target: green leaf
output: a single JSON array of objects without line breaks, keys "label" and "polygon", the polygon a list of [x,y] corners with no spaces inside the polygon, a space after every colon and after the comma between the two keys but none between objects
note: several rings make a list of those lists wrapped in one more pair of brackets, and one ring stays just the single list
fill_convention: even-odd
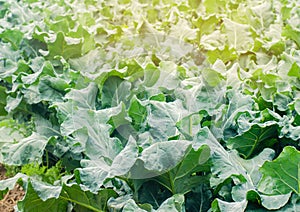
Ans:
[{"label": "green leaf", "polygon": [[[155,0],[150,3],[146,0],[120,0],[108,1],[90,0],[76,1],[0,0],[0,116],[0,162],[21,167],[21,171],[31,176],[18,175],[14,178],[0,182],[1,197],[19,180],[23,181],[26,197],[16,210],[21,211],[182,211],[265,211],[269,210],[288,211],[299,211],[299,172],[300,106],[299,102],[300,76],[299,0],[280,0],[276,1],[258,0],[249,1],[237,0]],[[272,162],[274,155],[279,157]],[[67,172],[75,174],[68,177]]]},{"label": "green leaf", "polygon": [[183,159],[191,144],[189,141],[183,140],[173,140],[171,141],[164,141],[155,143],[144,149],[135,164],[132,168],[130,172],[131,178],[136,179],[144,179],[157,176],[165,173],[177,166]]},{"label": "green leaf", "polygon": [[136,130],[138,130],[142,128],[142,124],[145,122],[147,115],[147,110],[145,106],[141,104],[141,102],[135,97],[134,96],[131,100],[131,102],[128,111],[128,115],[132,118],[132,122],[133,126]]},{"label": "green leaf", "polygon": [[80,165],[84,168],[79,168],[75,170],[75,173],[80,177],[81,185],[84,190],[88,190],[94,193],[98,192],[103,185],[105,181],[109,176],[109,167],[106,161],[102,160],[98,160],[94,159],[95,160],[81,160]]},{"label": "green leaf", "polygon": [[82,43],[82,50],[81,54],[83,55],[92,50],[95,48],[95,43],[93,35],[87,31],[84,27],[85,26],[80,25],[77,27],[77,31],[73,32],[72,31],[68,33],[68,36],[71,36],[73,38],[78,38],[83,40]]},{"label": "green leaf", "polygon": [[214,15],[210,15],[212,16],[204,17],[200,16],[197,20],[193,22],[194,25],[199,28],[199,31],[200,37],[204,34],[208,34],[212,33],[215,29],[215,28],[219,21],[217,17]]},{"label": "green leaf", "polygon": [[15,98],[10,96],[7,96],[5,110],[9,113],[16,109],[21,103],[23,99],[23,95],[22,97],[21,93],[17,93],[17,96]]},{"label": "green leaf", "polygon": [[259,191],[269,195],[274,195],[287,194],[293,192],[300,195],[300,185],[299,170],[300,162],[299,164],[300,158],[300,152],[293,147],[287,146],[283,150],[279,156],[273,161],[269,162],[265,162],[264,164],[260,169],[260,171],[263,175],[261,180],[258,186]]},{"label": "green leaf", "polygon": [[207,184],[200,184],[200,185],[192,190],[192,191],[185,195],[186,199],[185,200],[185,205],[186,211],[208,211],[211,207],[212,195],[212,191],[210,190],[210,186]]},{"label": "green leaf", "polygon": [[253,19],[257,19],[254,21],[254,20],[251,22],[255,23],[254,26],[257,30],[258,31],[262,29],[268,28],[272,22],[273,22],[275,17],[276,17],[273,11],[273,5],[271,2],[263,1],[265,2],[260,2],[252,7],[251,6],[251,10],[253,14]]},{"label": "green leaf", "polygon": [[7,179],[3,180],[0,181],[0,199],[3,199],[4,195],[7,191],[8,190],[12,190],[15,186],[17,182],[21,179],[24,184],[26,184],[28,179],[28,176],[25,175],[20,173],[17,173],[15,176]]},{"label": "green leaf", "polygon": [[[231,194],[234,201],[239,202],[243,201],[247,199],[247,194],[252,190],[256,190],[258,183],[261,177],[258,171],[259,167],[266,161],[273,159],[274,151],[266,148],[261,154],[255,157],[250,160],[245,160],[241,158],[234,152],[227,152],[214,137],[206,127],[199,131],[199,132],[194,140],[195,144],[206,144],[210,147],[211,151],[211,162],[212,166],[211,169],[212,175],[210,179],[210,185],[217,190],[214,191],[218,193],[222,186],[226,185],[228,183],[228,179],[232,180],[234,184],[232,188]],[[257,191],[254,193],[258,193]]]},{"label": "green leaf", "polygon": [[124,149],[115,157],[111,165],[111,171],[110,169],[111,174],[115,176],[119,176],[127,174],[136,161],[138,157],[138,147],[135,140],[131,137],[130,137],[128,142]]},{"label": "green leaf", "polygon": [[6,110],[5,112],[5,107],[7,103],[6,100],[7,96],[6,92],[6,88],[2,86],[0,86],[0,115],[2,116],[7,114]]},{"label": "green leaf", "polygon": [[210,69],[205,69],[203,70],[202,71],[202,75],[204,79],[208,84],[209,86],[214,87],[220,84],[220,83],[224,78],[220,73],[214,70]]},{"label": "green leaf", "polygon": [[32,187],[36,193],[42,201],[45,201],[52,198],[58,199],[60,195],[62,188],[61,186],[55,186],[47,184],[43,183],[45,182],[40,182],[36,180],[30,180],[30,183]]},{"label": "green leaf", "polygon": [[95,105],[97,96],[98,89],[96,85],[94,83],[90,83],[87,87],[79,90],[77,89],[72,89],[63,97],[66,99],[71,103],[73,107],[77,106],[75,107],[90,109],[95,109]]},{"label": "green leaf", "polygon": [[256,124],[252,125],[250,129],[243,133],[231,138],[227,141],[227,146],[231,149],[235,149],[246,159],[247,159],[258,153],[263,149],[267,147],[272,147],[277,141],[275,137],[275,136],[277,132],[278,126],[276,122],[269,122],[271,123],[261,124]]},{"label": "green leaf", "polygon": [[[179,18],[178,22],[171,27],[170,31],[169,36],[173,38],[173,37],[179,40],[180,41],[186,41],[195,39],[197,35],[198,30],[190,27],[190,23],[185,19],[183,18]],[[185,51],[189,48],[186,46],[181,51]],[[174,46],[174,43],[173,44]]]},{"label": "green leaf", "polygon": [[70,29],[74,27],[74,23],[75,24],[70,15],[66,15],[60,14],[59,16],[55,17],[55,20],[50,20],[48,24],[50,29],[55,32],[60,32],[60,31],[64,33],[68,33]]},{"label": "green leaf", "polygon": [[225,30],[229,45],[229,49],[234,48],[237,52],[242,53],[248,51],[252,48],[254,42],[252,37],[251,36],[250,29],[248,25],[238,23],[226,18],[224,20],[224,24]]},{"label": "green leaf", "polygon": [[181,194],[176,194],[171,197],[163,202],[160,207],[155,211],[159,212],[170,211],[174,211],[181,212],[185,210],[184,205],[184,196]]},{"label": "green leaf", "polygon": [[172,196],[171,192],[169,192],[166,188],[155,181],[151,180],[147,181],[147,179],[143,180],[134,180],[133,182],[135,186],[135,191],[138,191],[136,195],[135,195],[139,202],[140,203],[144,205],[149,205],[154,208],[156,209],[167,199]]},{"label": "green leaf", "polygon": [[160,72],[159,77],[157,81],[152,87],[160,89],[175,90],[173,89],[177,88],[180,82],[177,70],[177,66],[178,67],[176,63],[172,61],[161,61],[159,65],[159,68]]},{"label": "green leaf", "polygon": [[[135,163],[138,157],[138,148],[135,140],[131,137],[124,149],[122,149],[120,153],[113,158],[111,162],[99,159],[89,160],[81,160],[81,164],[83,168],[77,169],[80,174],[80,178],[85,187],[89,188],[92,192],[98,191],[103,184],[106,179],[115,177],[116,176],[126,176],[132,167]],[[98,157],[100,158],[100,154]]]},{"label": "green leaf", "polygon": [[61,56],[67,59],[81,56],[82,54],[82,40],[77,38],[74,38],[66,37],[63,32],[58,32],[54,40],[47,43],[48,47],[49,54],[46,56],[53,59],[55,56]]},{"label": "green leaf", "polygon": [[158,68],[154,65],[153,64],[149,64],[145,67],[144,74],[144,80],[143,84],[147,87],[151,87],[156,83],[160,76],[160,72]]},{"label": "green leaf", "polygon": [[[58,91],[54,88],[51,85],[51,84],[47,78],[48,77],[43,77],[40,82],[40,83],[33,84],[28,87],[24,92],[24,98],[27,102],[29,104],[36,104],[42,101],[57,102],[63,101],[62,100],[62,93]],[[13,102],[16,103],[16,101]]]},{"label": "green leaf", "polygon": [[[122,195],[116,198],[113,198],[109,199],[108,203],[108,207],[110,210],[121,211],[124,207],[127,203],[129,208],[133,208],[137,209],[139,208],[135,202],[132,198],[132,195],[126,194],[127,195]],[[150,207],[150,211],[152,209],[151,205]]]},{"label": "green leaf", "polygon": [[[29,181],[24,199],[16,204],[19,211],[30,212],[48,211],[51,212],[63,211],[67,211],[68,206],[68,202],[64,200],[58,199],[54,197],[50,197],[44,201],[39,197],[38,192],[37,190],[36,192],[31,182]],[[56,187],[51,187],[54,188]]]},{"label": "green leaf", "polygon": [[295,77],[300,78],[300,67],[296,64],[298,63],[294,62],[291,67],[288,73],[288,76],[293,76]]},{"label": "green leaf", "polygon": [[293,29],[290,25],[286,25],[286,26],[283,31],[282,34],[284,36],[294,41],[298,47],[299,49],[300,47],[300,31],[298,30]]},{"label": "green leaf", "polygon": [[121,211],[125,212],[129,212],[133,211],[140,212],[146,212],[148,211],[141,208],[137,205],[133,199],[130,199],[130,201],[129,199],[123,208],[123,210]]},{"label": "green leaf", "polygon": [[[6,120],[0,122],[0,132],[1,136],[0,141],[0,147],[1,147],[7,143],[8,143],[12,144],[21,140],[24,138],[24,135],[21,128],[18,129],[18,126],[16,122],[12,120]],[[0,156],[1,160],[2,162],[2,156]]]},{"label": "green leaf", "polygon": [[284,207],[277,211],[282,212],[292,212],[300,210],[300,200],[298,195],[294,194],[295,195],[292,195],[290,202]]},{"label": "green leaf", "polygon": [[206,144],[211,148],[212,162],[213,165],[211,169],[212,175],[210,181],[211,187],[215,187],[222,183],[227,179],[231,177],[236,177],[238,182],[242,183],[246,183],[246,173],[244,169],[236,159],[237,157],[230,153],[226,151],[211,133],[207,127],[201,129],[198,133],[194,139],[195,145],[198,143],[201,144]]},{"label": "green leaf", "polygon": [[105,82],[102,89],[101,99],[102,107],[106,108],[107,107],[114,107],[118,105],[122,102],[126,103],[127,102],[131,92],[130,91],[131,85],[128,81],[124,81],[118,77],[109,77]]},{"label": "green leaf", "polygon": [[4,163],[10,165],[15,165],[17,166],[36,162],[40,163],[42,158],[43,152],[48,142],[47,138],[36,133],[32,133],[32,135],[19,141],[16,143],[8,143],[3,145],[0,152],[1,152],[2,158],[2,163]]},{"label": "green leaf", "polygon": [[104,70],[99,71],[99,67],[100,69],[104,64],[105,58],[106,56],[104,51],[100,49],[94,49],[89,52],[81,57],[75,58],[70,58],[69,61],[68,61],[72,69],[79,71],[80,71],[81,75],[86,76],[91,79],[95,79],[100,75],[101,75]]},{"label": "green leaf", "polygon": [[124,207],[122,211],[131,212],[131,211],[144,212],[148,211],[159,212],[164,212],[168,211],[181,212],[185,211],[184,202],[184,196],[180,194],[177,194],[165,200],[160,206],[157,210],[151,209],[153,208],[148,208],[151,210],[146,210],[142,209],[146,206],[141,205],[137,205],[132,199],[128,200]]},{"label": "green leaf", "polygon": [[201,122],[205,116],[206,115],[208,115],[204,112],[200,112],[198,113],[194,113],[190,115],[185,117],[178,122],[177,123],[176,125],[178,129],[188,140],[192,140],[194,136],[199,130],[201,127]]},{"label": "green leaf", "polygon": [[289,138],[295,141],[297,141],[300,137],[299,138],[300,127],[299,125],[295,126],[294,126],[293,122],[294,120],[287,116],[285,116],[281,121],[280,123],[279,121],[281,128],[282,126],[280,133],[280,138],[284,137]]},{"label": "green leaf", "polygon": [[122,108],[120,106],[115,108],[110,108],[106,110],[95,111],[93,110],[81,109],[73,111],[61,125],[61,131],[63,135],[70,135],[75,132],[83,128],[87,130],[87,135],[84,136],[87,138],[86,143],[81,143],[86,149],[85,154],[90,158],[97,158],[104,157],[108,159],[113,159],[117,155],[120,150],[121,142],[116,138],[110,138],[109,133],[111,127],[106,123],[112,115],[116,115],[120,113]]},{"label": "green leaf", "polygon": [[[226,36],[223,34],[222,34],[220,30],[216,30],[211,33],[207,35],[206,34],[201,36],[200,43],[205,49],[205,50],[212,51],[216,50],[217,49],[221,49],[221,50],[225,48],[226,44]],[[231,46],[230,47],[231,49]]]},{"label": "green leaf", "polygon": [[260,195],[261,201],[262,206],[263,206],[269,210],[275,210],[281,208],[285,205],[286,205],[289,200],[291,196],[291,193],[287,193],[289,194],[277,195],[270,196],[268,195]]},{"label": "green leaf", "polygon": [[199,175],[200,172],[209,172],[210,165],[207,162],[210,157],[210,150],[208,146],[204,145],[197,149],[190,148],[186,154],[181,162],[177,166],[166,173],[155,178],[155,180],[163,185],[167,188],[174,194],[178,193],[185,194],[191,191],[195,187],[200,184],[208,183],[208,175]]},{"label": "green leaf", "polygon": [[219,59],[223,61],[225,63],[230,62],[228,61],[232,61],[236,59],[237,59],[237,55],[232,47],[230,50],[229,47],[227,45],[221,50],[219,49],[211,50],[207,52],[208,60],[211,64],[214,64],[217,59]]},{"label": "green leaf", "polygon": [[[224,90],[218,88],[218,86],[213,88],[209,86],[200,78],[193,78],[182,82],[187,84],[186,88],[179,88],[175,90],[176,97],[182,101],[183,106],[187,109],[187,113],[181,113],[183,118],[185,114],[188,115],[192,113],[199,113],[200,110],[202,114],[206,112],[212,117],[218,110],[217,108],[222,101],[224,93]],[[215,79],[211,78],[212,84]]]},{"label": "green leaf", "polygon": [[[244,184],[237,184],[239,185],[233,187],[232,192],[232,196],[235,201],[243,201],[246,196],[249,201],[248,197],[249,193],[254,192],[254,190],[256,190],[258,184],[261,178],[261,174],[258,169],[262,166],[265,161],[270,161],[273,159],[274,155],[274,151],[268,148],[265,148],[260,154],[253,158],[249,160],[245,160],[232,154],[232,157],[236,159],[236,160],[240,165],[242,170],[243,168],[247,174],[246,178],[248,182]],[[258,192],[255,191],[256,195],[258,195],[259,196]]]},{"label": "green leaf", "polygon": [[288,105],[292,100],[290,96],[282,93],[275,93],[274,98],[274,105],[277,106],[278,110],[280,111],[284,111],[288,110]]},{"label": "green leaf", "polygon": [[300,99],[296,99],[295,102],[294,107],[296,111],[298,114],[299,116],[300,114]]},{"label": "green leaf", "polygon": [[218,0],[213,0],[209,1],[207,0],[203,2],[203,3],[205,7],[206,12],[209,14],[217,14],[225,12],[223,11],[226,5],[226,1]]},{"label": "green leaf", "polygon": [[64,184],[62,188],[62,192],[60,197],[58,197],[62,200],[71,202],[75,204],[74,210],[77,211],[81,212],[88,211],[96,211],[98,212],[107,211],[107,203],[108,199],[113,198],[115,198],[119,195],[112,189],[104,189],[100,190],[97,194],[92,193],[88,191],[83,191],[78,185],[74,185],[68,186]]},{"label": "green leaf", "polygon": [[[224,139],[227,140],[231,137],[237,136],[236,135],[236,131],[232,129],[237,129],[236,119],[242,114],[248,115],[250,113],[251,116],[254,101],[250,95],[246,95],[239,92],[234,92],[234,90],[229,90],[227,93],[228,98],[230,99],[226,113],[222,121],[222,128]],[[247,122],[246,128],[247,130],[249,126],[250,127],[248,123]]]},{"label": "green leaf", "polygon": [[226,202],[219,199],[217,199],[213,201],[212,206],[212,211],[215,212],[226,212],[231,210],[236,211],[245,211],[245,210],[247,206],[247,201],[237,202]]},{"label": "green leaf", "polygon": [[142,155],[141,153],[140,159],[144,162],[144,166],[146,169],[155,171],[159,172],[163,172],[168,170],[174,167],[183,159],[188,147],[189,147],[190,143],[190,142],[183,140],[173,140],[175,141],[170,141],[158,142],[143,150]]},{"label": "green leaf", "polygon": [[173,102],[164,102],[150,101],[150,105],[148,105],[147,110],[148,115],[147,120],[148,124],[150,128],[149,131],[156,141],[162,141],[166,140],[170,137],[176,136],[178,132],[177,131],[176,124],[182,117],[186,116],[188,111],[185,110],[182,105],[181,101],[177,100]]},{"label": "green leaf", "polygon": [[55,88],[50,80],[52,78],[46,77],[42,77],[44,78],[41,78],[39,83],[38,86],[39,95],[40,100],[48,101],[53,102],[58,102],[62,101],[62,96],[63,96],[61,92],[56,88]]},{"label": "green leaf", "polygon": [[3,41],[11,43],[12,46],[14,50],[20,49],[19,48],[20,44],[23,38],[23,34],[22,32],[18,30],[9,29],[7,30],[3,31],[5,32],[0,33],[0,39],[4,40]]}]

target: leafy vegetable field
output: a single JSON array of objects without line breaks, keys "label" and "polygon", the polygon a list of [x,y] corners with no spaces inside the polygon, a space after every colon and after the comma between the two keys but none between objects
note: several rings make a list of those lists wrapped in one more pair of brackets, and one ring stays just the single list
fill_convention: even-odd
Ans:
[{"label": "leafy vegetable field", "polygon": [[18,182],[22,185],[26,193],[24,199],[15,206],[15,211],[63,211],[126,211],[130,212],[207,211],[300,211],[300,2],[296,0],[128,0],[21,0],[0,0],[0,161],[13,176],[0,182],[0,198]]}]

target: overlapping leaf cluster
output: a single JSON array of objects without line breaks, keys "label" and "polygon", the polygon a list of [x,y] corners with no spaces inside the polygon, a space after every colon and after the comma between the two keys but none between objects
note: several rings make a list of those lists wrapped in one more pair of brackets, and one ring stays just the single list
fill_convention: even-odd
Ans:
[{"label": "overlapping leaf cluster", "polygon": [[0,162],[8,166],[20,167],[20,173],[9,179],[0,182],[0,188],[3,194],[17,182],[21,182],[26,191],[25,198],[16,205],[16,211],[240,211],[300,211],[300,154],[299,150],[300,128],[300,5],[298,1],[272,0],[203,0],[176,1],[162,0],[118,0],[106,1],[86,0],[48,1],[26,0],[22,1],[6,0],[0,2],[0,121],[1,141]]}]

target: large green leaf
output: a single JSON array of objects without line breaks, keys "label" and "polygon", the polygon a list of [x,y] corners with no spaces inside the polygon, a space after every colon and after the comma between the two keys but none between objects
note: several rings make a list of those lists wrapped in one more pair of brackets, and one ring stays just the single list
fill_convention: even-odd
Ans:
[{"label": "large green leaf", "polygon": [[294,41],[299,48],[300,46],[300,38],[299,40],[300,31],[292,28],[290,25],[286,25],[286,26],[283,31],[283,36],[284,36]]},{"label": "large green leaf", "polygon": [[58,32],[55,38],[52,40],[48,42],[48,49],[49,53],[47,56],[50,58],[52,58],[56,56],[61,56],[67,59],[81,56],[82,52],[82,40],[78,38],[76,38],[66,37],[63,32]]},{"label": "large green leaf", "polygon": [[256,154],[260,151],[266,147],[272,147],[275,142],[276,144],[277,140],[273,137],[275,137],[277,132],[278,126],[276,122],[270,122],[270,123],[262,125],[256,124],[252,125],[250,129],[242,134],[240,134],[234,137],[229,139],[227,142],[227,146],[231,149],[235,149],[246,159],[247,159]]},{"label": "large green leaf", "polygon": [[135,163],[138,157],[138,148],[135,140],[131,137],[127,144],[121,152],[112,159],[112,161],[106,161],[102,159],[101,155],[98,155],[99,159],[89,160],[81,160],[81,164],[84,168],[77,169],[80,175],[80,179],[85,187],[94,192],[98,191],[103,184],[106,179],[115,177],[116,176],[127,176],[131,168]]},{"label": "large green leaf", "polygon": [[283,150],[279,156],[273,161],[269,162],[268,161],[264,163],[260,170],[263,175],[258,187],[260,191],[266,194],[270,195],[287,194],[293,192],[299,195],[300,193],[300,180],[299,176],[300,156],[300,152],[293,147],[287,146]]},{"label": "large green leaf", "polygon": [[[29,181],[24,199],[18,203],[18,210],[23,211],[41,211],[45,210],[50,211],[67,211],[69,203],[73,203],[75,211],[97,211],[99,212],[107,210],[107,202],[109,198],[118,196],[116,192],[111,189],[104,189],[95,194],[88,191],[84,191],[77,185],[69,185],[57,186],[47,185],[37,181],[33,180]],[[36,204],[32,204],[33,201]]]},{"label": "large green leaf", "polygon": [[83,109],[79,108],[78,110],[70,108],[70,113],[64,121],[61,126],[61,131],[63,135],[70,135],[82,129],[86,129],[88,133],[84,135],[84,139],[81,140],[81,144],[86,148],[85,154],[90,158],[96,159],[104,157],[111,161],[121,150],[121,142],[116,138],[110,138],[109,134],[111,127],[110,125],[106,124],[112,116],[119,115],[122,111],[122,106],[121,103],[118,107],[110,108],[104,110],[94,111],[96,110]]},{"label": "large green leaf", "polygon": [[95,106],[97,94],[98,90],[96,85],[94,83],[90,83],[87,87],[79,90],[77,89],[72,89],[66,94],[64,98],[68,99],[68,101],[70,101],[73,107],[77,107],[91,109],[95,109]]},{"label": "large green leaf", "polygon": [[179,193],[184,194],[189,192],[195,187],[200,184],[208,183],[209,175],[200,175],[201,171],[203,173],[209,172],[210,166],[207,162],[210,157],[210,150],[208,146],[204,145],[197,149],[191,148],[186,154],[182,161],[174,168],[162,175],[158,176],[155,180],[163,185],[167,188],[174,194]]},{"label": "large green leaf", "polygon": [[17,166],[36,162],[40,163],[42,158],[43,153],[44,155],[44,150],[48,142],[47,138],[36,133],[32,133],[32,135],[26,138],[24,138],[16,143],[7,143],[3,145],[0,152],[1,152],[2,158],[2,163],[3,163],[11,165],[17,165]]},{"label": "large green leaf", "polygon": [[[68,207],[68,202],[64,200],[58,199],[53,196],[54,197],[51,197],[51,193],[49,194],[49,198],[43,200],[39,197],[38,192],[34,188],[31,182],[29,182],[27,188],[25,196],[23,200],[18,202],[17,205],[18,210],[21,211],[27,212],[31,211],[35,212],[42,211],[56,212],[57,211],[66,211]],[[52,192],[53,191],[55,191],[56,187],[52,187]]]},{"label": "large green leaf", "polygon": [[234,48],[236,51],[240,52],[244,52],[251,48],[254,42],[250,32],[249,27],[248,25],[238,23],[226,18],[224,21],[225,30],[229,45],[230,48]]},{"label": "large green leaf", "polygon": [[[243,113],[251,116],[253,112],[252,109],[254,102],[250,95],[246,95],[239,92],[234,92],[234,90],[229,90],[227,93],[228,97],[230,100],[228,105],[227,108],[225,116],[222,117],[225,117],[221,119],[223,123],[222,126],[222,130],[225,141],[226,140],[231,137],[233,137],[237,135],[236,129],[238,128],[236,121],[237,118]],[[250,126],[247,122],[246,129],[250,127]]]},{"label": "large green leaf", "polygon": [[129,100],[127,99],[130,95],[130,89],[131,85],[128,81],[124,81],[118,77],[109,77],[105,82],[102,89],[101,100],[102,105],[104,108],[109,107],[114,107],[118,105],[122,102],[126,103]]},{"label": "large green leaf", "polygon": [[212,162],[213,165],[211,169],[212,173],[212,176],[210,180],[211,187],[215,187],[223,183],[227,179],[231,177],[236,178],[237,183],[246,183],[248,177],[245,169],[240,163],[237,159],[239,158],[235,154],[231,152],[227,152],[224,148],[216,139],[211,133],[208,128],[204,128],[200,130],[195,138],[195,143],[206,144],[211,148]]},{"label": "large green leaf", "polygon": [[186,110],[187,109],[183,109],[182,102],[178,100],[174,102],[165,102],[151,101],[147,108],[148,117],[147,118],[147,122],[150,128],[149,131],[153,137],[156,141],[162,141],[167,140],[171,137],[175,136],[179,133],[176,127],[176,123],[182,118],[188,114]]},{"label": "large green leaf", "polygon": [[157,81],[158,80],[160,76],[160,72],[158,68],[155,65],[151,64],[147,64],[146,68],[145,66],[144,75],[144,84],[146,87],[150,87],[154,86]]},{"label": "large green leaf", "polygon": [[141,153],[138,159],[135,164],[132,168],[130,172],[130,177],[134,179],[145,179],[163,174],[167,172],[177,166],[184,158],[187,151],[188,151],[191,144],[189,141],[183,140],[174,140],[172,141],[167,141],[157,142],[144,149]]},{"label": "large green leaf", "polygon": [[96,211],[100,212],[108,210],[107,209],[107,203],[108,199],[113,198],[113,196],[115,198],[119,195],[112,189],[104,189],[100,190],[97,194],[92,193],[88,191],[84,191],[77,185],[70,185],[72,186],[63,185],[62,190],[61,196],[59,198],[62,200],[71,202],[75,204],[74,210],[79,212],[90,211]]},{"label": "large green leaf", "polygon": [[261,1],[263,2],[256,2],[257,4],[252,6],[251,11],[254,17],[253,16],[253,20],[251,20],[251,24],[256,28],[257,32],[261,32],[259,31],[265,28],[268,28],[270,25],[274,20],[275,16],[273,12],[272,13],[273,5],[271,2],[265,1]]},{"label": "large green leaf", "polygon": [[[245,200],[257,201],[265,207],[269,209],[278,209],[288,201],[290,194],[284,195],[280,197],[275,194],[272,196],[268,197],[259,194],[258,186],[261,176],[259,169],[265,161],[270,161],[274,156],[274,151],[269,149],[265,148],[263,152],[258,155],[250,160],[245,160],[241,158],[234,152],[227,152],[212,135],[206,127],[198,133],[196,141],[209,145],[212,155],[212,167],[211,169],[212,175],[210,179],[210,186],[216,186],[217,190],[221,188],[225,184],[227,184],[226,180],[230,178],[234,181],[235,186],[233,186],[231,191],[232,199],[236,202],[238,207],[242,206],[237,202],[242,202]],[[255,194],[253,199],[252,194]],[[224,206],[228,204],[226,203]]]},{"label": "large green leaf", "polygon": [[12,46],[15,49],[13,50],[17,50],[18,49],[21,42],[23,38],[23,34],[22,32],[18,30],[13,30],[9,29],[5,31],[0,34],[0,38],[4,41],[6,42],[10,42]]}]

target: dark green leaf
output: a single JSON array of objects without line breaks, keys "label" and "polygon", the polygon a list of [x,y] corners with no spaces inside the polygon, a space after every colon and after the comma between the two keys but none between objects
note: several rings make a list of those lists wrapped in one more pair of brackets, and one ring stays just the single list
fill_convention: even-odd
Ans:
[{"label": "dark green leaf", "polygon": [[276,122],[270,122],[270,123],[262,125],[256,124],[251,126],[251,128],[247,131],[234,137],[229,139],[227,142],[227,146],[231,149],[235,149],[246,159],[247,159],[257,154],[263,149],[267,147],[271,147],[278,141],[275,139],[277,132],[278,126]]}]

